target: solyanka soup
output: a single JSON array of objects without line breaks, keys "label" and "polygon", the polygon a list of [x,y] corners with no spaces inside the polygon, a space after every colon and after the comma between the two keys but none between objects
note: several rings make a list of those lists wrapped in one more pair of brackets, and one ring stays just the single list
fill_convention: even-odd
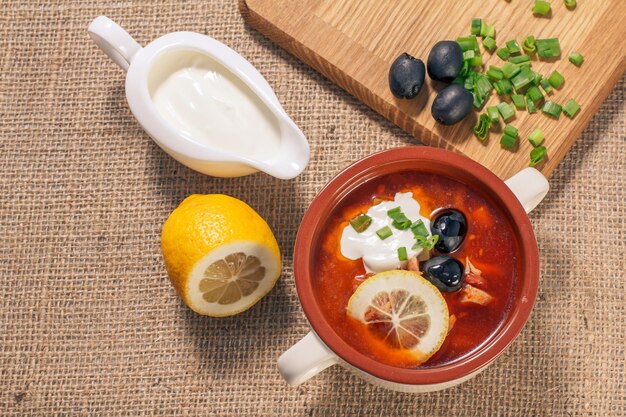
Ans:
[{"label": "solyanka soup", "polygon": [[[350,346],[381,363],[404,368],[433,367],[452,363],[470,354],[490,339],[503,324],[511,308],[522,268],[519,245],[509,218],[485,193],[459,181],[438,174],[415,171],[404,171],[375,178],[356,188],[343,198],[324,222],[314,255],[313,288],[322,313],[335,332]],[[402,280],[383,280],[376,277],[398,270],[413,272],[414,279],[427,280],[430,284],[420,286],[432,295],[419,293],[424,290],[405,288]],[[427,298],[434,294],[445,299],[443,312],[429,310]],[[429,352],[423,352],[420,342],[427,338],[442,339],[430,345]]]}]

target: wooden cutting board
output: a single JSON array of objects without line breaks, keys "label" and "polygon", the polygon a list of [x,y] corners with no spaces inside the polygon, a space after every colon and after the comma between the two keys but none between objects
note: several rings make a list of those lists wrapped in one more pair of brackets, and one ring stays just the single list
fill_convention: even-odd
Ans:
[{"label": "wooden cutting board", "polygon": [[[581,0],[577,8],[571,11],[566,8],[562,0],[552,0],[552,18],[534,17],[531,11],[533,0],[430,1],[362,0],[240,0],[240,8],[245,19],[258,30],[349,92],[423,143],[461,152],[488,167],[502,178],[506,178],[528,165],[531,146],[526,139],[533,129],[540,128],[545,132],[549,158],[540,168],[545,175],[550,175],[595,113],[626,69],[626,0]],[[552,120],[540,112],[533,114],[518,110],[515,121],[509,122],[518,128],[521,140],[519,149],[513,153],[499,147],[500,133],[492,131],[486,144],[478,141],[470,131],[477,117],[470,117],[455,126],[446,127],[436,124],[431,115],[431,103],[442,84],[427,80],[425,90],[414,100],[397,100],[389,91],[387,78],[390,65],[399,54],[406,52],[425,61],[432,46],[438,41],[468,35],[472,17],[480,17],[485,21],[496,26],[498,47],[514,37],[520,43],[530,34],[538,38],[559,37],[561,45],[562,58],[554,62],[533,61],[532,69],[547,76],[555,69],[565,75],[564,87],[549,98],[561,105],[573,97],[583,108],[573,120],[561,115],[560,120]],[[566,57],[573,51],[579,51],[586,59],[580,69],[570,63]],[[496,55],[483,52],[484,64],[501,66],[504,62]],[[494,91],[487,105],[495,104],[500,101]]]}]

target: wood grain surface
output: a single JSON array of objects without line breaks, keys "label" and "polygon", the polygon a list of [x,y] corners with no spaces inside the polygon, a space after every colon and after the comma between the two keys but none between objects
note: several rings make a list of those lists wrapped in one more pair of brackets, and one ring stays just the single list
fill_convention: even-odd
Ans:
[{"label": "wood grain surface", "polygon": [[[545,132],[549,158],[539,167],[546,176],[550,175],[595,113],[626,68],[626,0],[600,0],[580,1],[575,10],[568,10],[561,0],[552,0],[551,18],[535,17],[531,11],[533,0],[437,1],[326,0],[308,1],[270,0],[240,0],[240,9],[245,19],[258,30],[425,144],[441,147],[463,153],[491,169],[502,178],[506,178],[528,165],[531,146],[526,139],[532,130],[539,127]],[[548,76],[554,69],[560,71],[567,79],[561,90],[555,92],[549,99],[561,104],[573,97],[583,108],[573,120],[561,115],[560,120],[554,120],[542,114],[517,111],[515,120],[510,123],[518,128],[521,140],[519,148],[514,152],[502,149],[499,144],[501,133],[493,130],[485,144],[479,141],[470,133],[479,113],[474,113],[459,124],[449,127],[438,125],[431,116],[431,105],[436,93],[445,85],[428,80],[422,92],[413,100],[396,99],[389,90],[387,78],[390,65],[399,54],[406,52],[425,61],[432,46],[439,40],[452,39],[469,34],[471,21],[474,16],[496,26],[498,48],[512,38],[521,43],[525,37],[532,34],[537,38],[559,37],[561,46],[562,58],[551,62],[539,61],[533,56],[532,69]],[[578,51],[586,58],[580,69],[570,63],[566,57],[573,51]],[[496,55],[483,52],[484,64],[501,66],[504,62]],[[486,105],[493,105],[501,101],[494,91]]]}]

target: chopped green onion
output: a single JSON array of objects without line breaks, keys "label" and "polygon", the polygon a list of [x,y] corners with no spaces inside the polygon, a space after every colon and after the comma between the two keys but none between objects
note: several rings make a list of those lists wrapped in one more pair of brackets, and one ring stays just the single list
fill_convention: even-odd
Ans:
[{"label": "chopped green onion", "polygon": [[439,236],[440,235],[434,235],[429,237],[421,236],[417,235],[419,236],[415,236],[416,242],[416,244],[411,248],[414,250],[421,248],[428,250],[432,250],[437,242],[438,242]]},{"label": "chopped green onion", "polygon": [[465,80],[462,76],[458,75],[452,82],[452,84],[455,84],[463,86],[465,82]]},{"label": "chopped green onion", "polygon": [[529,87],[526,93],[527,98],[529,102],[536,104],[544,99],[543,95],[538,87],[533,85]]},{"label": "chopped green onion", "polygon": [[501,115],[503,120],[506,122],[515,116],[515,110],[513,106],[505,102],[500,102],[497,106],[498,109]]},{"label": "chopped green onion", "polygon": [[464,77],[465,77],[469,74],[471,70],[468,62],[467,61],[463,61],[463,64],[459,72],[459,76]]},{"label": "chopped green onion", "polygon": [[493,87],[487,76],[483,74],[477,74],[476,79],[475,87],[475,91],[476,91],[483,95],[488,95],[492,92]]},{"label": "chopped green onion", "polygon": [[504,78],[502,70],[498,67],[494,66],[490,66],[487,72],[486,71],[486,75],[493,79],[498,80],[500,80]]},{"label": "chopped green onion", "polygon": [[544,139],[544,135],[542,131],[538,128],[535,128],[531,133],[528,138],[529,141],[532,145],[535,148],[541,145],[541,144]]},{"label": "chopped green onion", "polygon": [[567,117],[572,118],[577,114],[581,107],[580,106],[574,99],[571,99],[567,101],[563,107],[563,112]]},{"label": "chopped green onion", "polygon": [[509,58],[510,54],[509,50],[505,47],[497,50],[496,53],[502,60],[506,60]]},{"label": "chopped green onion", "polygon": [[517,110],[524,110],[526,109],[526,105],[524,95],[520,94],[514,94],[510,96],[513,103]]},{"label": "chopped green onion", "polygon": [[471,50],[477,52],[479,51],[478,43],[475,35],[469,35],[471,36],[457,38],[456,42],[460,45],[463,52]]},{"label": "chopped green onion", "polygon": [[482,66],[483,62],[482,56],[479,54],[470,59],[469,61],[469,65],[472,67],[478,67]]},{"label": "chopped green onion", "polygon": [[484,141],[487,137],[490,125],[491,125],[490,117],[484,113],[480,115],[477,123],[472,130],[473,132],[479,140]]},{"label": "chopped green onion", "polygon": [[360,214],[360,215],[351,220],[350,223],[356,232],[361,233],[367,229],[371,224],[373,219],[369,216],[364,214]]},{"label": "chopped green onion", "polygon": [[499,95],[504,95],[511,94],[513,91],[513,84],[507,79],[503,79],[494,83],[494,87],[496,91]]},{"label": "chopped green onion", "polygon": [[411,224],[410,228],[414,236],[428,236],[429,234],[428,230],[421,219],[420,219],[415,222]]},{"label": "chopped green onion", "polygon": [[408,260],[408,256],[406,247],[399,247],[397,250],[398,258],[400,261],[404,261]]},{"label": "chopped green onion", "polygon": [[386,226],[376,231],[376,233],[381,240],[384,240],[392,235],[393,233],[390,227],[388,226]]},{"label": "chopped green onion", "polygon": [[517,65],[513,63],[509,62],[506,62],[501,69],[505,78],[509,79],[511,78],[521,71],[521,68]]},{"label": "chopped green onion", "polygon": [[565,6],[570,9],[575,8],[577,4],[577,1],[575,0],[564,0]]},{"label": "chopped green onion", "polygon": [[532,12],[537,15],[542,16],[546,16],[550,13],[551,9],[551,6],[549,2],[541,0],[535,0],[535,3],[532,9]]},{"label": "chopped green onion", "polygon": [[536,41],[534,36],[531,35],[524,39],[524,40],[522,44],[522,47],[526,53],[534,53],[536,50]]},{"label": "chopped green onion", "polygon": [[479,95],[475,92],[473,92],[473,105],[476,109],[480,110],[484,105],[486,102],[488,97],[486,96],[481,96]]},{"label": "chopped green onion", "polygon": [[496,26],[483,23],[480,31],[480,35],[484,38],[495,38],[496,36],[496,32],[495,27]]},{"label": "chopped green onion", "polygon": [[468,50],[463,52],[463,59],[464,61],[468,61],[473,58],[475,57],[476,53],[474,50]]},{"label": "chopped green onion", "polygon": [[545,114],[554,118],[559,119],[560,115],[562,111],[562,107],[558,104],[554,102],[550,101],[546,101],[543,106],[542,111]]},{"label": "chopped green onion", "polygon": [[473,18],[471,24],[471,34],[475,35],[479,35],[481,31],[482,23],[482,19],[478,18]]},{"label": "chopped green onion", "polygon": [[400,207],[397,207],[387,211],[387,215],[393,220],[392,225],[397,229],[402,230],[406,230],[411,226],[411,222],[401,210]]},{"label": "chopped green onion", "polygon": [[543,79],[540,82],[540,84],[546,94],[551,95],[553,92],[553,88],[548,81],[549,80]]},{"label": "chopped green onion", "polygon": [[514,148],[517,142],[517,138],[509,135],[505,133],[501,138],[500,143],[501,146],[506,149],[511,150]]},{"label": "chopped green onion", "polygon": [[527,95],[527,108],[528,112],[532,114],[537,112],[535,111],[537,111],[535,103],[529,100]]},{"label": "chopped green onion", "polygon": [[521,51],[520,47],[518,43],[515,39],[506,42],[506,46],[508,50],[511,55],[515,55],[521,53]]},{"label": "chopped green onion", "polygon": [[493,124],[499,123],[500,115],[497,107],[495,106],[488,106],[486,109],[487,114],[492,125]]},{"label": "chopped green onion", "polygon": [[533,71],[527,67],[523,67],[518,74],[511,78],[511,82],[513,85],[516,91],[520,92],[519,91],[524,88],[531,84],[534,80],[535,76]]},{"label": "chopped green onion", "polygon": [[534,78],[533,83],[535,86],[539,86],[540,84],[541,78],[542,80],[542,75],[536,72],[534,74]]},{"label": "chopped green onion", "polygon": [[482,42],[484,48],[491,53],[493,52],[496,47],[496,42],[493,38],[489,37],[485,37]]},{"label": "chopped green onion", "polygon": [[568,58],[571,63],[579,67],[580,67],[584,60],[584,58],[580,53],[576,52],[572,52],[569,56]]},{"label": "chopped green onion", "polygon": [[493,89],[493,87],[487,76],[481,73],[475,73],[473,85],[474,105],[478,109],[482,108],[490,94]]},{"label": "chopped green onion", "polygon": [[520,56],[516,56],[509,58],[509,62],[513,63],[514,64],[521,64],[526,63],[531,61],[530,57],[527,55],[518,55]]},{"label": "chopped green onion", "polygon": [[545,157],[547,154],[547,150],[545,146],[541,146],[531,150],[530,155],[530,162],[529,166],[533,167],[542,162]]},{"label": "chopped green onion", "polygon": [[549,81],[550,85],[557,89],[561,88],[565,80],[562,74],[555,70],[552,73],[548,78],[548,83]]},{"label": "chopped green onion", "polygon": [[559,57],[561,52],[560,49],[560,44],[558,38],[550,38],[546,39],[537,39],[536,42],[537,53],[539,57],[547,59],[552,58]]},{"label": "chopped green onion", "polygon": [[509,124],[506,124],[503,130],[503,133],[514,138],[517,138],[518,136],[518,129],[513,126]]}]

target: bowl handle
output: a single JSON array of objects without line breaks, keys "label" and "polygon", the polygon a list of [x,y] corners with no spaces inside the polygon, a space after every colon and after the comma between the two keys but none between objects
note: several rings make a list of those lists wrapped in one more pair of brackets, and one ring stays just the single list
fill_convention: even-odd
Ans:
[{"label": "bowl handle", "polygon": [[531,212],[543,199],[546,195],[549,189],[549,184],[546,178],[539,171],[534,168],[529,167],[522,170],[504,182],[510,188],[522,205],[527,213]]},{"label": "bowl handle", "polygon": [[288,383],[293,386],[297,386],[338,362],[338,357],[327,347],[326,347],[315,333],[311,331],[303,338],[280,356],[278,360],[278,367],[281,374]]},{"label": "bowl handle", "polygon": [[90,36],[100,49],[124,70],[127,71],[133,56],[142,48],[126,31],[113,21],[105,16],[99,16],[91,22],[88,28],[88,32]]}]

